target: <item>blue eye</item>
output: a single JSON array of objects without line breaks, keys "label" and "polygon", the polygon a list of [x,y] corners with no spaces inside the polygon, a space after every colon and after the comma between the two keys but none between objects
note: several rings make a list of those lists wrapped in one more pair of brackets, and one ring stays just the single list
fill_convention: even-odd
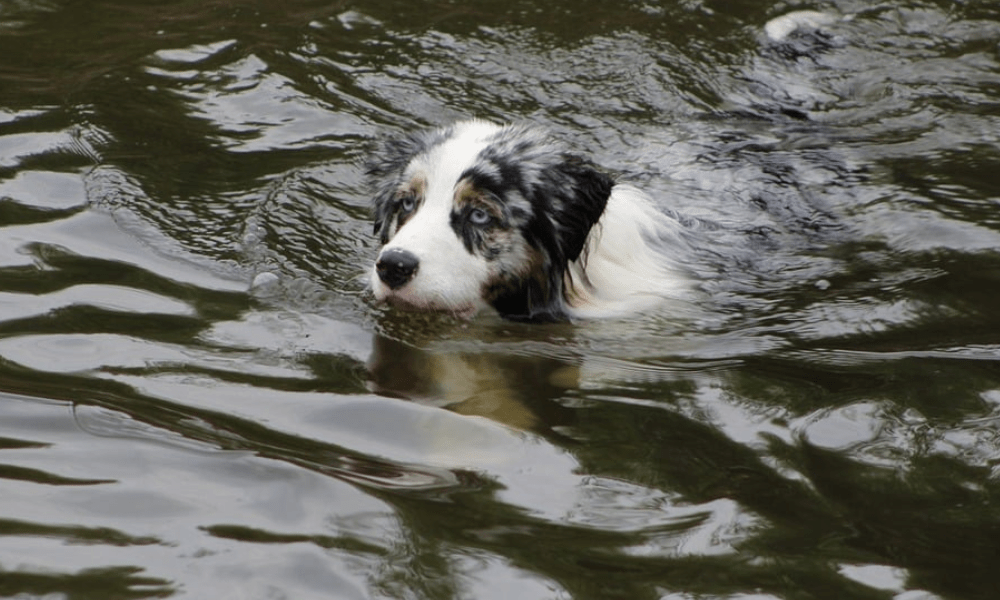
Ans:
[{"label": "blue eye", "polygon": [[412,195],[408,195],[403,197],[400,201],[400,207],[403,212],[411,212],[415,207],[416,200]]},{"label": "blue eye", "polygon": [[481,226],[488,224],[492,220],[492,216],[487,212],[481,209],[475,208],[468,213],[468,218],[470,223]]}]

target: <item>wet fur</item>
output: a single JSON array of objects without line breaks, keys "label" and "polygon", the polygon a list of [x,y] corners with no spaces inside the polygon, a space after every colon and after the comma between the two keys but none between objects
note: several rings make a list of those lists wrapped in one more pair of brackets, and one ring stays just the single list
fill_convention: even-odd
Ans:
[{"label": "wet fur", "polygon": [[372,270],[372,288],[376,299],[412,309],[448,311],[467,316],[490,306],[506,319],[548,321],[621,312],[631,305],[648,304],[650,299],[683,296],[686,281],[669,257],[668,246],[682,243],[677,222],[655,210],[638,189],[617,185],[611,177],[542,130],[523,124],[499,126],[477,120],[387,140],[368,163],[367,171],[374,181],[374,231],[382,245],[378,259],[403,252],[420,260],[412,279],[396,288],[380,279],[377,267]]}]

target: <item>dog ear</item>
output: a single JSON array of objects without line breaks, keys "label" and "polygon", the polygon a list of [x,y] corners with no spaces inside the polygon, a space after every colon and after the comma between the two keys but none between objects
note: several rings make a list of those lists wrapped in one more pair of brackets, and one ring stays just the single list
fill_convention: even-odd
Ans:
[{"label": "dog ear", "polygon": [[374,193],[372,203],[373,223],[373,234],[380,237],[383,244],[387,242],[388,227],[392,214],[392,199],[401,182],[403,172],[411,160],[422,150],[415,136],[409,135],[395,138],[381,140],[374,151],[370,152],[364,166],[366,174],[371,182]]},{"label": "dog ear", "polygon": [[539,174],[538,184],[529,193],[532,204],[537,207],[535,217],[525,230],[530,245],[539,250],[538,261],[533,270],[493,300],[493,306],[505,317],[513,320],[540,321],[563,321],[567,319],[565,300],[564,277],[569,262],[576,260],[580,257],[591,230],[603,214],[614,183],[613,178],[599,170],[591,163],[576,156],[568,154]]},{"label": "dog ear", "polygon": [[610,176],[600,171],[591,163],[575,156],[566,156],[564,160],[552,170],[553,183],[550,201],[550,214],[561,256],[567,262],[576,260],[580,255],[593,226],[597,223],[603,213],[615,182]]}]

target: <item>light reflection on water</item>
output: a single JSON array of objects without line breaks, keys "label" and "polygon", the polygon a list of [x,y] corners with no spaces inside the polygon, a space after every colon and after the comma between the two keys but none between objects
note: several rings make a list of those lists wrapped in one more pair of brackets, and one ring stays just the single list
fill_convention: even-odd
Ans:
[{"label": "light reflection on water", "polygon": [[[0,9],[0,81],[0,308],[0,595],[17,597],[802,598],[992,598],[997,588],[998,341],[997,98],[1000,13],[990,4],[827,3],[823,27],[770,42],[762,31],[785,5],[494,3],[370,3],[363,8],[299,1],[277,7],[212,2],[157,6],[21,4]],[[684,217],[707,243],[697,266],[709,299],[690,314],[646,314],[623,320],[544,326],[406,314],[370,305],[363,282],[374,249],[361,161],[376,136],[473,115],[544,123]]]}]

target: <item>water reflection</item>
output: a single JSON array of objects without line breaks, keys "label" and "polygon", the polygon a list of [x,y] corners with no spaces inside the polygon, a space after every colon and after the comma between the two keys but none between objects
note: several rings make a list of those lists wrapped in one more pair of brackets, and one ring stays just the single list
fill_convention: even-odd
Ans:
[{"label": "water reflection", "polygon": [[508,354],[496,354],[480,351],[458,352],[428,352],[383,336],[377,336],[368,366],[373,392],[426,402],[443,407],[460,414],[483,416],[517,429],[542,432],[567,425],[572,412],[555,401],[577,385],[577,368],[560,360]]}]

